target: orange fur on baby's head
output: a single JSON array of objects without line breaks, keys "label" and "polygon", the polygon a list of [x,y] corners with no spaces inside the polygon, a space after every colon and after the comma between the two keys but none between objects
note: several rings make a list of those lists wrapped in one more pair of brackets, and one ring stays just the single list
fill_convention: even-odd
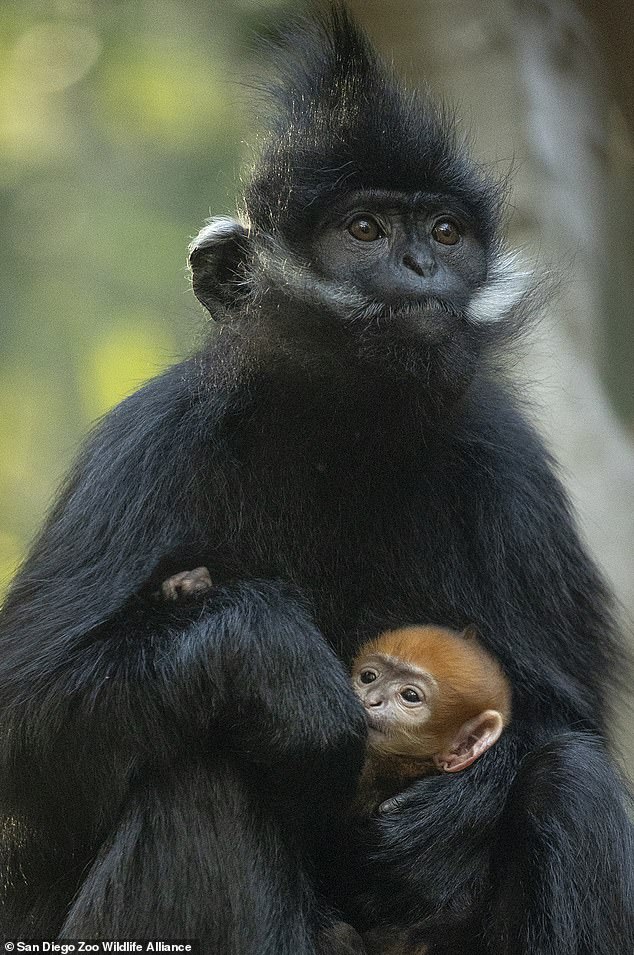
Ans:
[{"label": "orange fur on baby's head", "polygon": [[353,664],[353,670],[365,658],[374,653],[379,653],[407,663],[430,673],[438,685],[438,692],[426,730],[442,744],[465,722],[483,711],[491,709],[501,712],[506,724],[510,716],[511,702],[510,687],[499,664],[480,644],[473,630],[459,632],[446,627],[432,626],[409,626],[385,632],[362,647]]},{"label": "orange fur on baby's head", "polygon": [[352,673],[353,686],[365,708],[369,731],[367,755],[354,808],[360,813],[372,811],[385,800],[402,790],[411,780],[439,771],[453,773],[467,768],[495,743],[510,719],[511,701],[510,687],[499,664],[478,641],[473,631],[459,632],[436,626],[410,626],[386,632],[363,646],[353,662]]}]

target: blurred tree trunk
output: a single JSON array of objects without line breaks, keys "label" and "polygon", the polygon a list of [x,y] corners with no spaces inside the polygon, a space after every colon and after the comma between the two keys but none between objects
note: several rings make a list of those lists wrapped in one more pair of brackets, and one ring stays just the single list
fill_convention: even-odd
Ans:
[{"label": "blurred tree trunk", "polygon": [[[383,51],[394,56],[398,66],[413,83],[429,82],[433,90],[456,104],[463,120],[473,128],[476,154],[503,174],[514,165],[510,244],[521,247],[539,270],[553,271],[561,278],[521,370],[537,399],[535,412],[543,432],[559,461],[587,540],[621,601],[630,640],[634,611],[634,448],[606,390],[607,382],[623,417],[631,412],[631,368],[623,359],[632,343],[629,315],[634,294],[630,275],[634,252],[634,234],[630,226],[632,199],[632,147],[622,115],[605,91],[609,86],[593,43],[594,33],[574,3],[563,0],[490,0],[486,3],[457,0],[350,0],[350,5]],[[631,717],[622,713],[616,742],[634,776],[634,747]],[[628,328],[628,337],[612,355],[605,349],[614,328]],[[598,12],[617,8],[624,0],[598,6]]]}]

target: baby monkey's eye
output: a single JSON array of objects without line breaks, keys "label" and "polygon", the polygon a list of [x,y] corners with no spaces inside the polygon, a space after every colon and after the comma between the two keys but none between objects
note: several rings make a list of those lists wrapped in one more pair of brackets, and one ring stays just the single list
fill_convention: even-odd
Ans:
[{"label": "baby monkey's eye", "polygon": [[367,669],[363,671],[360,675],[360,679],[361,683],[368,684],[374,682],[377,678],[378,675],[376,671]]},{"label": "baby monkey's eye", "polygon": [[347,226],[348,231],[355,239],[365,242],[372,242],[382,237],[383,233],[378,223],[373,217],[364,215],[353,219]]},{"label": "baby monkey's eye", "polygon": [[418,691],[410,687],[404,687],[400,692],[401,697],[408,703],[416,703],[423,702],[422,698]]}]

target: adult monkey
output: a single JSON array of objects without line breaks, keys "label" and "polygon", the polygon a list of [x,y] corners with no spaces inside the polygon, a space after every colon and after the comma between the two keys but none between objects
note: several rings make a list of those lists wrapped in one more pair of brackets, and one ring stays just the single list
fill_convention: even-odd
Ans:
[{"label": "adult monkey", "polygon": [[[499,376],[497,357],[520,323],[521,287],[498,243],[500,192],[471,164],[450,123],[431,106],[403,94],[341,10],[295,34],[271,136],[245,194],[245,222],[213,220],[192,247],[193,288],[222,326],[202,353],[165,373],[117,408],[95,432],[10,593],[2,615],[0,662],[3,933],[7,937],[199,937],[212,954],[314,953],[326,917],[313,889],[315,851],[350,801],[362,759],[363,718],[335,649],[347,663],[361,641],[402,623],[475,624],[484,645],[500,659],[514,689],[514,721],[494,748],[460,777],[442,777],[416,785],[409,804],[376,823],[380,847],[363,878],[373,919],[409,922],[412,908],[442,923],[443,907],[477,906],[483,884],[496,900],[470,953],[530,955],[632,952],[631,839],[618,780],[603,750],[606,698],[618,654],[605,588],[579,542],[551,462]],[[219,586],[200,607],[156,603],[151,595],[169,574],[202,565]],[[555,827],[561,837],[553,854],[548,833]],[[517,832],[515,813],[534,822]]]}]

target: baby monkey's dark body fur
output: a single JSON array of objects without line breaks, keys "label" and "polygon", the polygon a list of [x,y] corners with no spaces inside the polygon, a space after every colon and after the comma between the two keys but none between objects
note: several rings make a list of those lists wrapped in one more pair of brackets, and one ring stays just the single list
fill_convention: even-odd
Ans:
[{"label": "baby monkey's dark body fur", "polygon": [[[202,353],[166,372],[116,408],[96,430],[10,593],[0,621],[0,906],[3,937],[200,937],[207,955],[312,955],[327,917],[313,887],[326,847],[337,846],[337,828],[353,795],[364,749],[364,719],[344,669],[363,640],[404,623],[473,624],[512,682],[514,722],[495,747],[460,776],[425,779],[407,809],[372,822],[373,853],[355,878],[366,924],[422,924],[435,952],[504,955],[629,955],[633,951],[631,845],[620,783],[604,749],[606,697],[618,657],[605,588],[579,541],[551,461],[495,370],[494,352],[516,324],[496,238],[498,198],[433,109],[401,95],[342,13],[296,37],[280,113],[246,196],[249,229],[214,225],[193,249],[194,287],[222,326]],[[330,274],[330,262],[348,262],[352,240],[320,217],[357,189],[377,198],[393,251],[406,241],[410,252],[380,259],[369,246],[364,267]],[[169,574],[205,565],[218,587],[198,606],[157,606],[151,595]],[[435,203],[470,224],[455,249],[429,238],[428,211]],[[473,933],[468,948],[442,934],[464,909]],[[381,269],[394,277],[394,299],[375,285]],[[485,318],[506,294],[508,307],[490,324]],[[420,299],[407,290],[420,280]],[[344,890],[326,885],[336,901]]]}]

